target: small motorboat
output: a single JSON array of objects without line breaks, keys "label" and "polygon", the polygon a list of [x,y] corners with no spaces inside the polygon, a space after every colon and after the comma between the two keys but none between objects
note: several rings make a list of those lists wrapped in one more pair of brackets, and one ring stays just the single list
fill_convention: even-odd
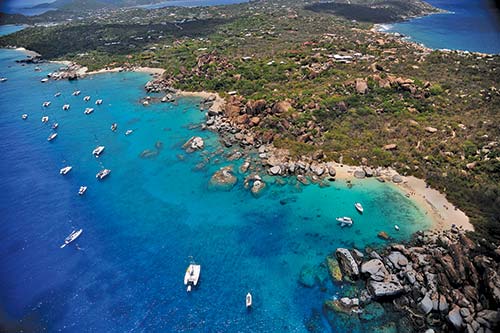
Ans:
[{"label": "small motorboat", "polygon": [[84,114],[88,115],[92,113],[94,110],[93,108],[86,108],[84,112]]},{"label": "small motorboat", "polygon": [[83,231],[83,229],[78,229],[80,230],[76,230],[72,231],[66,238],[65,237],[64,244],[61,245],[60,248],[63,248],[69,244],[74,241],[80,236]]},{"label": "small motorboat", "polygon": [[101,105],[103,102],[103,100],[101,99],[97,99],[99,100],[96,100],[95,104],[97,105]]},{"label": "small motorboat", "polygon": [[189,292],[191,291],[193,286],[197,286],[199,280],[201,269],[201,265],[195,264],[193,261],[188,267],[186,271],[184,279],[184,283],[187,287],[187,291]]},{"label": "small motorboat", "polygon": [[0,82],[2,82],[2,83],[7,81],[8,79],[4,77],[2,77],[1,79],[0,77]]},{"label": "small motorboat", "polygon": [[58,123],[54,123],[52,126],[52,129],[56,130],[58,128],[59,124]]},{"label": "small motorboat", "polygon": [[40,80],[41,83],[45,83],[49,81],[49,79],[48,78],[44,78]]},{"label": "small motorboat", "polygon": [[77,90],[72,93],[73,96],[77,96],[80,95],[81,91],[79,90]]},{"label": "small motorboat", "polygon": [[69,110],[70,106],[70,104],[64,104],[62,108],[62,110]]},{"label": "small motorboat", "polygon": [[111,125],[111,129],[112,131],[116,131],[117,127],[117,125],[118,124],[114,123]]},{"label": "small motorboat", "polygon": [[45,107],[46,107],[50,106],[51,102],[50,101],[47,101],[43,102],[42,106]]},{"label": "small motorboat", "polygon": [[127,130],[125,133],[126,136],[130,135],[133,131],[134,130]]},{"label": "small motorboat", "polygon": [[400,227],[398,225],[394,225],[395,230],[398,231],[400,230]]},{"label": "small motorboat", "polygon": [[109,169],[102,169],[104,170],[100,170],[96,175],[96,178],[99,180],[101,180],[108,176],[110,174],[111,170]]},{"label": "small motorboat", "polygon": [[57,136],[59,134],[55,133],[52,133],[52,135],[51,133],[47,139],[49,141],[50,141],[54,140]]},{"label": "small motorboat", "polygon": [[149,105],[149,101],[143,101],[142,105],[143,103],[143,106],[148,106]]},{"label": "small motorboat", "polygon": [[89,101],[90,100],[90,96],[86,96],[82,99],[85,101]]},{"label": "small motorboat", "polygon": [[252,306],[252,296],[250,292],[248,292],[246,296],[246,307],[249,308]]},{"label": "small motorboat", "polygon": [[354,205],[358,212],[362,214],[364,210],[361,204],[362,203],[355,203]]},{"label": "small motorboat", "polygon": [[86,192],[87,188],[87,186],[80,186],[78,193],[80,196],[84,194]]},{"label": "small motorboat", "polygon": [[20,117],[24,120],[26,120],[28,118],[28,114],[24,114]]},{"label": "small motorboat", "polygon": [[95,157],[99,157],[102,152],[104,151],[105,147],[106,146],[99,146],[95,148],[92,152],[92,153]]},{"label": "small motorboat", "polygon": [[65,175],[71,171],[72,170],[72,166],[67,166],[65,167],[64,167],[60,169],[60,173],[61,175]]},{"label": "small motorboat", "polygon": [[54,97],[58,97],[61,96],[61,92],[58,92],[54,94]]},{"label": "small motorboat", "polygon": [[43,116],[41,119],[42,122],[45,123],[49,121],[49,117],[47,116]]},{"label": "small motorboat", "polygon": [[38,66],[37,65],[34,69],[34,71],[39,72],[41,71],[41,68]]},{"label": "small motorboat", "polygon": [[340,218],[336,218],[336,219],[341,227],[352,226],[353,222],[353,220],[349,217],[338,217]]}]

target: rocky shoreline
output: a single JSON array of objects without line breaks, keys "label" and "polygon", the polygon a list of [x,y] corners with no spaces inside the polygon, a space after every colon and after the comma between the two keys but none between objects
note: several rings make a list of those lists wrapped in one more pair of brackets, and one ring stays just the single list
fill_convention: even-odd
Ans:
[{"label": "rocky shoreline", "polygon": [[418,232],[409,244],[392,244],[379,251],[367,248],[362,252],[356,249],[338,248],[327,260],[327,266],[332,280],[337,284],[348,284],[357,283],[358,288],[347,296],[325,302],[323,310],[334,312],[355,321],[371,316],[374,309],[380,310],[380,306],[372,303],[383,305],[404,315],[399,324],[401,330],[405,330],[401,327],[411,322],[412,328],[406,327],[407,332],[479,332],[484,333],[497,331],[500,323],[500,247],[496,247],[494,251],[483,251],[484,245],[472,241],[463,230],[455,227],[448,230],[439,232]]}]

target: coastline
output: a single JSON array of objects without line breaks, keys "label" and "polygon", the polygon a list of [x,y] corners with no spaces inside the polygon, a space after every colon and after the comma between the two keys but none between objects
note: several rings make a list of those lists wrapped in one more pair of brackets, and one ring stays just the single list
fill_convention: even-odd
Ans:
[{"label": "coastline", "polygon": [[[395,170],[388,168],[381,171],[381,178],[385,179],[390,184],[404,193],[409,199],[414,201],[431,219],[433,223],[430,229],[439,231],[449,229],[454,225],[461,227],[465,230],[472,231],[475,229],[470,221],[468,216],[448,201],[444,193],[426,186],[425,180],[411,176],[407,177],[402,176],[403,182],[399,184],[395,184],[391,180],[394,175],[399,175]],[[161,68],[145,67],[136,66],[128,68],[121,67],[109,68],[93,71],[88,71],[88,67],[80,67],[76,72],[79,77],[83,77],[90,75],[128,71],[146,73],[155,76],[160,76],[164,74],[165,70]],[[211,110],[219,111],[223,110],[226,100],[217,93],[204,91],[194,92],[178,90],[176,94],[181,97],[198,97],[204,99],[215,96]],[[335,167],[336,173],[335,179],[349,181],[355,179],[354,175],[354,171],[361,169],[361,166],[352,166],[333,162],[329,162]],[[32,56],[40,54],[23,48],[16,48],[20,51]],[[53,63],[59,63],[69,66],[74,62],[64,61],[53,61]],[[403,41],[416,45],[420,45],[413,42]]]}]

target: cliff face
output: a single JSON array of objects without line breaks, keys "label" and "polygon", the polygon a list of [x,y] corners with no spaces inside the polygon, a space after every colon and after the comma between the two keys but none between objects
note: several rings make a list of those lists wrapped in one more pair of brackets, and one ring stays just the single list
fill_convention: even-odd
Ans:
[{"label": "cliff face", "polygon": [[[370,303],[375,302],[393,304],[395,310],[401,311],[410,318],[416,331],[424,331],[428,329],[445,332],[455,331],[478,332],[492,332],[499,327],[500,315],[498,309],[500,305],[500,247],[486,255],[482,253],[482,246],[474,242],[462,231],[456,228],[447,231],[419,233],[409,245],[394,244],[379,252],[370,251],[365,255],[356,250],[336,249],[337,257],[344,274],[353,279],[358,279],[350,273],[360,270],[359,280],[366,283],[366,289],[359,290],[359,297],[347,300],[343,298],[338,301],[338,307],[344,312],[363,313]],[[346,260],[346,253],[351,253],[356,260]]]}]

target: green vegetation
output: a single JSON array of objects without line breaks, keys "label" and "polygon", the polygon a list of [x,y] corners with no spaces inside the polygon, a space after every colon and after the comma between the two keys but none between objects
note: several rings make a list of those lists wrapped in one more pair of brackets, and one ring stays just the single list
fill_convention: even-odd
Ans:
[{"label": "green vegetation", "polygon": [[[322,150],[328,158],[358,165],[364,163],[376,166],[392,166],[402,174],[413,175],[426,179],[432,186],[445,192],[451,201],[470,216],[478,231],[477,236],[500,241],[500,131],[499,122],[500,99],[497,70],[500,66],[500,56],[482,56],[424,50],[395,38],[370,31],[371,26],[365,22],[354,22],[320,10],[305,10],[303,1],[280,0],[271,2],[262,1],[232,6],[200,8],[168,8],[149,11],[134,9],[79,13],[83,18],[54,26],[33,28],[0,38],[0,46],[15,45],[35,50],[47,58],[72,60],[92,69],[130,64],[165,68],[167,80],[177,88],[193,91],[204,90],[219,92],[222,96],[235,89],[245,102],[263,98],[270,107],[275,102],[289,100],[294,110],[280,114],[259,114],[263,121],[251,129],[259,136],[271,138],[275,146],[288,148],[294,156],[308,155]],[[333,54],[352,55],[360,53],[353,61],[346,63],[335,61]],[[73,14],[57,12],[43,16],[64,20],[74,18]],[[356,93],[356,79],[366,82],[367,93]],[[395,10],[399,16],[409,15],[406,9]],[[386,144],[396,144],[398,149],[384,150]],[[373,1],[377,6],[388,1]],[[29,20],[37,21],[43,18],[35,17]]]}]

